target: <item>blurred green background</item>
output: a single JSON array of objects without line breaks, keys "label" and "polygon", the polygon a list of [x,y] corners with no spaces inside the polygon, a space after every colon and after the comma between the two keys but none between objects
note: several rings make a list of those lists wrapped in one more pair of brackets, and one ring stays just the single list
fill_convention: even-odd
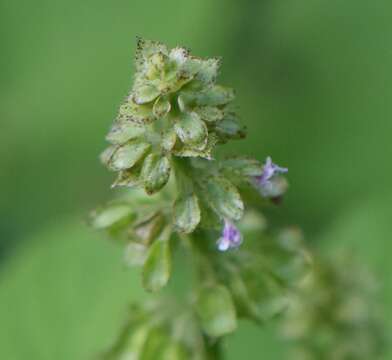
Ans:
[{"label": "blurred green background", "polygon": [[[303,228],[308,241],[329,251],[331,247],[349,247],[358,254],[358,258],[372,268],[381,284],[380,302],[385,309],[385,320],[392,319],[391,211],[392,149],[392,46],[392,2],[385,0],[374,1],[246,0],[149,1],[55,0],[15,1],[0,0],[1,75],[0,88],[0,358],[9,360],[86,359],[107,344],[121,320],[121,315],[129,300],[143,296],[136,273],[122,268],[120,249],[86,227],[83,222],[86,213],[109,197],[111,176],[99,163],[98,155],[105,145],[104,138],[119,105],[131,86],[136,35],[163,41],[171,46],[184,45],[200,56],[224,56],[221,82],[236,88],[238,111],[250,131],[246,141],[234,143],[227,151],[231,153],[238,151],[263,159],[270,154],[277,163],[289,167],[290,190],[283,205],[268,214],[274,224],[298,224]],[[245,322],[237,335],[228,338],[225,344],[229,359],[286,359],[285,350],[274,334],[273,326],[261,331]]]}]

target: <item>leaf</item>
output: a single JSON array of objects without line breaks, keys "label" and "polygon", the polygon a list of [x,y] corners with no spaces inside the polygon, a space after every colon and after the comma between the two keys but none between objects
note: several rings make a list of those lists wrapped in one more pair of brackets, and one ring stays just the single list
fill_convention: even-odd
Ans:
[{"label": "leaf", "polygon": [[214,133],[210,133],[208,136],[206,146],[202,149],[198,149],[191,146],[184,145],[184,146],[177,148],[174,149],[173,154],[180,157],[201,157],[206,159],[211,160],[212,156],[211,153],[217,143],[218,139]]},{"label": "leaf", "polygon": [[165,115],[169,113],[171,109],[171,105],[169,101],[164,97],[159,97],[155,102],[153,106],[153,112],[155,117],[158,118],[164,117]]},{"label": "leaf", "polygon": [[201,149],[205,147],[207,138],[207,128],[205,124],[195,112],[189,113],[183,113],[179,120],[175,123],[175,130],[177,134],[180,139],[184,144],[193,145],[193,146],[197,145],[197,147]]},{"label": "leaf", "polygon": [[216,133],[225,139],[235,139],[244,138],[246,135],[246,128],[240,124],[234,115],[230,114],[231,115],[227,116],[222,120],[216,123],[215,129]]},{"label": "leaf", "polygon": [[174,147],[176,143],[177,137],[176,133],[173,128],[171,128],[163,132],[161,140],[161,145],[165,151],[171,151]]},{"label": "leaf", "polygon": [[227,288],[222,285],[216,285],[214,286],[206,286],[200,290],[196,305],[196,310],[201,322],[202,327],[206,334],[212,337],[219,337],[232,332],[237,328],[237,321],[235,309],[231,295]]},{"label": "leaf", "polygon": [[131,220],[135,216],[134,212],[130,206],[125,204],[112,204],[102,209],[98,210],[93,214],[91,223],[93,227],[97,229],[101,229],[108,228],[123,222]]},{"label": "leaf", "polygon": [[109,162],[109,167],[115,171],[128,169],[134,166],[149,150],[151,146],[150,144],[142,142],[136,142],[130,143],[117,148],[117,149],[112,156]]},{"label": "leaf", "polygon": [[138,164],[137,166],[135,166],[131,169],[121,171],[112,185],[112,188],[119,186],[133,187],[139,185],[141,180],[140,179],[140,174],[141,168]]},{"label": "leaf", "polygon": [[141,242],[144,244],[150,244],[158,236],[162,229],[164,221],[162,214],[158,212],[150,212],[141,218],[137,220],[134,226],[134,233],[136,236],[137,241]]},{"label": "leaf", "polygon": [[114,357],[104,358],[104,360],[110,360],[125,359],[136,360],[141,358],[143,354],[147,347],[147,343],[149,338],[150,332],[150,327],[147,325],[141,326],[132,333],[127,343],[123,344],[123,347],[119,349],[117,354],[114,354]]},{"label": "leaf", "polygon": [[[123,321],[128,304],[144,297],[142,289],[138,284],[138,274],[134,271],[125,271],[118,261],[122,251],[119,247],[103,239],[101,235],[85,225],[77,218],[71,221],[58,217],[53,223],[41,227],[40,231],[25,238],[23,248],[16,249],[12,257],[3,260],[1,271],[0,299],[1,337],[0,358],[12,360],[34,359],[41,360],[67,360],[92,359],[114,341],[119,329],[119,323]],[[26,292],[34,301],[25,301]]]},{"label": "leaf", "polygon": [[165,156],[162,156],[158,154],[150,154],[144,161],[143,166],[141,172],[141,177],[143,181],[145,190],[148,194],[152,194],[160,190],[167,182],[169,178],[170,174],[171,167],[169,159]]},{"label": "leaf", "polygon": [[201,197],[199,198],[200,202],[201,218],[200,225],[202,228],[209,229],[221,230],[222,226],[222,221],[220,217],[211,207],[207,201],[207,200],[202,197],[204,192],[200,192]]},{"label": "leaf", "polygon": [[160,42],[148,40],[142,38],[138,38],[137,44],[136,55],[136,67],[138,71],[143,71],[146,65],[146,62],[154,55],[162,53],[163,54],[168,55],[168,50],[166,46]]},{"label": "leaf", "polygon": [[171,231],[170,226],[167,226],[162,232],[160,236],[152,245],[149,250],[143,269],[142,277],[143,285],[146,290],[154,292],[157,291],[166,285],[170,277],[171,267],[171,258],[169,242]]},{"label": "leaf", "polygon": [[104,165],[109,166],[110,161],[114,153],[117,149],[119,147],[115,146],[110,146],[104,150],[100,155],[100,160]]},{"label": "leaf", "polygon": [[132,242],[127,245],[125,252],[125,261],[128,266],[139,266],[144,264],[145,260],[146,260],[148,247],[144,244],[135,242]]},{"label": "leaf", "polygon": [[170,60],[174,62],[179,67],[184,65],[187,61],[189,57],[189,52],[185,49],[180,47],[176,47],[172,49],[171,48],[169,55]]},{"label": "leaf", "polygon": [[224,105],[234,100],[235,94],[233,89],[224,87],[219,85],[215,85],[206,91],[196,94],[196,101],[198,105],[203,106],[217,106]]},{"label": "leaf", "polygon": [[203,60],[201,61],[200,68],[197,74],[196,79],[207,85],[209,85],[215,82],[218,72],[220,65],[220,59],[216,58],[209,58],[211,59]]},{"label": "leaf", "polygon": [[172,340],[166,347],[163,352],[162,356],[162,360],[188,360],[190,359],[190,355],[184,346],[178,342],[173,342]]},{"label": "leaf", "polygon": [[216,107],[212,106],[207,106],[203,107],[199,107],[194,109],[194,110],[200,117],[203,121],[210,122],[215,122],[222,119],[224,115],[223,111],[220,109]]},{"label": "leaf", "polygon": [[244,157],[238,156],[240,157],[235,157],[227,158],[221,162],[221,166],[223,170],[227,169],[239,175],[246,177],[254,177],[262,175],[263,169],[263,165],[258,161],[252,158]]},{"label": "leaf", "polygon": [[200,210],[197,197],[194,193],[187,196],[183,196],[176,200],[174,207],[174,224],[177,230],[184,233],[190,233],[194,231],[200,221]]},{"label": "leaf", "polygon": [[134,123],[126,122],[120,123],[115,123],[106,137],[106,140],[113,144],[121,145],[127,142],[127,141],[135,139],[143,135],[145,131],[145,127]]},{"label": "leaf", "polygon": [[121,122],[131,122],[136,123],[141,125],[150,123],[153,121],[152,110],[151,105],[147,104],[148,105],[139,105],[134,103],[131,96],[125,103],[120,106],[118,115],[117,116],[116,121]]},{"label": "leaf", "polygon": [[157,98],[160,94],[160,92],[155,86],[148,84],[146,85],[142,85],[138,86],[134,89],[132,98],[136,104],[140,105],[151,102]]},{"label": "leaf", "polygon": [[223,218],[228,218],[234,220],[239,220],[242,216],[244,208],[244,205],[239,194],[237,189],[230,181],[223,177],[217,176],[206,181],[202,186],[206,199],[214,210]]}]

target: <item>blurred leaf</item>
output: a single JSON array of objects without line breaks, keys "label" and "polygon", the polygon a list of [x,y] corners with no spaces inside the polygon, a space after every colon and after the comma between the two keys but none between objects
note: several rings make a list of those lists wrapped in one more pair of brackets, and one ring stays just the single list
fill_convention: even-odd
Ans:
[{"label": "blurred leaf", "polygon": [[163,350],[162,360],[187,360],[189,359],[189,355],[182,345],[181,344],[173,342],[172,342]]},{"label": "blurred leaf", "polygon": [[125,261],[127,265],[132,266],[138,266],[143,265],[146,259],[148,250],[148,247],[144,244],[142,243],[132,242],[127,245],[125,252]]},{"label": "blurred leaf", "polygon": [[102,229],[111,227],[119,224],[120,223],[127,222],[135,216],[134,210],[127,204],[123,204],[112,204],[105,207],[96,211],[93,215],[92,220],[92,225],[97,229]]},{"label": "blurred leaf", "polygon": [[149,251],[143,268],[143,272],[142,276],[143,284],[146,290],[154,292],[157,291],[166,285],[170,277],[171,267],[171,255],[169,242],[171,233],[171,229],[168,225],[162,232],[160,236],[152,245]]},{"label": "blurred leaf", "polygon": [[199,293],[196,306],[198,315],[200,318],[203,329],[210,337],[219,337],[229,333],[235,330],[237,326],[237,323],[235,309],[230,293],[223,285],[215,285],[202,288]]},{"label": "blurred leaf", "polygon": [[227,169],[233,172],[238,175],[246,177],[250,177],[259,176],[262,174],[262,164],[258,161],[254,159],[241,156],[233,157],[227,158],[221,162],[222,169]]},{"label": "blurred leaf", "polygon": [[[223,222],[219,215],[212,209],[208,202],[204,197],[200,197],[199,199],[199,203],[201,212],[201,218],[200,225],[202,228],[209,229],[221,230],[221,229]],[[202,192],[200,195],[203,196]]]},{"label": "blurred leaf", "polygon": [[178,231],[185,233],[189,233],[193,232],[200,221],[200,210],[197,197],[195,194],[191,194],[187,196],[182,196],[175,202],[174,207],[174,223]]},{"label": "blurred leaf", "polygon": [[99,237],[87,227],[80,225],[80,219],[74,221],[65,221],[57,220],[55,224],[26,240],[25,245],[3,264],[0,274],[0,318],[4,326],[0,326],[0,358],[16,360],[30,359],[35,360],[83,360],[93,358],[113,339],[122,320],[129,301],[140,299],[143,294],[142,288],[138,285],[137,274],[130,271],[125,271],[118,260],[120,256],[120,249]]}]

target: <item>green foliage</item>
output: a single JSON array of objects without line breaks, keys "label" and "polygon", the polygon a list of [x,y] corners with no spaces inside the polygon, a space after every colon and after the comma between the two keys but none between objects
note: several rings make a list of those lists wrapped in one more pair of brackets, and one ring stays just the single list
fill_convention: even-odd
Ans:
[{"label": "green foliage", "polygon": [[220,337],[235,330],[237,326],[236,313],[233,301],[230,292],[223,285],[213,285],[209,286],[207,285],[199,290],[197,302],[196,306],[196,310],[201,320],[201,324],[202,328],[206,334],[212,337]]},{"label": "green foliage", "polygon": [[312,270],[298,285],[295,293],[291,295],[289,308],[283,321],[282,332],[293,344],[293,358],[297,359],[322,360],[335,359],[339,360],[352,359],[378,359],[384,353],[385,341],[380,316],[373,299],[375,294],[375,281],[366,270],[354,264],[349,254],[342,254],[331,259],[326,259],[319,257],[313,266]]},{"label": "green foliage", "polygon": [[[192,56],[186,49],[178,47],[171,50],[161,43],[139,39],[136,55],[136,74],[132,90],[122,106],[107,139],[112,144],[101,154],[101,159],[108,168],[119,173],[113,186],[131,187],[116,200],[94,213],[91,222],[97,229],[105,229],[111,237],[125,245],[126,251],[125,259],[130,266],[142,266],[142,284],[147,291],[157,292],[167,285],[171,275],[179,270],[172,267],[173,257],[177,249],[189,253],[196,279],[189,284],[189,293],[180,301],[167,300],[166,296],[159,296],[150,303],[132,306],[128,322],[112,348],[103,355],[103,359],[219,359],[221,338],[237,329],[238,319],[243,318],[262,324],[293,306],[295,294],[299,294],[312,266],[312,257],[303,244],[301,233],[296,229],[273,231],[265,226],[265,221],[261,214],[249,205],[257,203],[257,209],[269,199],[278,202],[289,185],[283,175],[288,169],[275,165],[269,156],[264,165],[252,158],[238,156],[220,160],[213,157],[216,146],[244,136],[244,128],[239,124],[230,104],[234,99],[234,91],[216,84],[220,61],[216,59],[202,59]],[[316,330],[315,338],[324,336],[323,329],[312,323],[309,334]],[[338,292],[338,284],[329,278],[325,285]],[[359,323],[349,325],[348,334],[356,333]],[[311,353],[313,344],[307,341],[303,351]],[[339,324],[332,323],[331,334],[337,335]],[[177,323],[193,331],[185,336]],[[244,197],[253,199],[245,209]],[[299,301],[306,311],[306,301]],[[345,351],[340,359],[347,359]]]},{"label": "green foliage", "polygon": [[171,229],[167,227],[162,232],[154,243],[150,248],[143,267],[143,284],[146,289],[150,291],[157,291],[166,285],[170,276],[171,266],[170,247],[169,242],[171,233]]},{"label": "green foliage", "polygon": [[143,305],[131,305],[124,325],[116,340],[108,350],[100,355],[99,359],[108,360],[126,359],[155,360],[213,360],[214,346],[208,343],[200,330],[196,316],[191,307],[186,306],[186,304],[178,303],[174,298],[161,298],[159,301],[155,300],[146,301]]}]

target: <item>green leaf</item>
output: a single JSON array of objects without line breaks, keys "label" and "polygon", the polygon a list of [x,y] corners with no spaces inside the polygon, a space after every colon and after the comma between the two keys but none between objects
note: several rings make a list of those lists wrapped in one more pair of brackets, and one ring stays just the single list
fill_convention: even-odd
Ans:
[{"label": "green leaf", "polygon": [[169,113],[171,109],[171,105],[167,98],[163,97],[159,97],[155,102],[153,106],[153,112],[155,117],[158,118],[164,117],[165,115]]},{"label": "green leaf", "polygon": [[206,106],[204,107],[199,107],[194,109],[194,110],[200,117],[203,121],[210,122],[215,122],[222,119],[224,115],[223,111],[217,107],[213,106]]},{"label": "green leaf", "polygon": [[176,143],[177,137],[176,133],[173,128],[171,128],[162,133],[161,145],[163,149],[167,151],[171,151],[174,147]]},{"label": "green leaf", "polygon": [[104,150],[100,155],[100,160],[104,165],[109,166],[110,161],[115,151],[117,150],[118,146],[110,146]]},{"label": "green leaf", "polygon": [[142,38],[138,38],[137,44],[136,55],[136,67],[138,71],[144,71],[146,66],[151,59],[154,55],[163,54],[168,55],[168,50],[166,46],[160,42],[148,40]]},{"label": "green leaf", "polygon": [[207,128],[205,124],[195,112],[189,113],[183,113],[175,125],[175,130],[177,134],[181,141],[185,144],[196,146],[201,149],[205,147],[207,138]]},{"label": "green leaf", "polygon": [[140,219],[138,219],[134,226],[134,233],[136,237],[137,241],[141,242],[144,244],[150,244],[158,236],[162,229],[164,223],[164,219],[161,213],[157,212],[148,213]]},{"label": "green leaf", "polygon": [[212,151],[217,143],[219,141],[214,133],[210,133],[207,139],[207,143],[203,149],[193,148],[195,147],[185,145],[181,147],[173,149],[173,154],[180,157],[201,157],[206,159],[211,160],[212,156]]},{"label": "green leaf", "polygon": [[152,85],[146,84],[148,85],[142,85],[138,86],[134,89],[132,98],[136,104],[140,105],[151,102],[157,98],[160,94],[159,90],[154,86]]},{"label": "green leaf", "polygon": [[196,79],[207,85],[209,85],[215,82],[218,72],[220,65],[220,59],[216,58],[209,58],[211,59],[202,60],[200,66],[200,68],[197,74]]},{"label": "green leaf", "polygon": [[201,322],[201,324],[206,334],[212,337],[219,337],[232,332],[237,328],[237,321],[235,309],[231,295],[227,288],[221,285],[217,285],[215,286],[206,286],[200,290],[196,305],[196,310]]},{"label": "green leaf", "polygon": [[111,227],[132,219],[135,215],[133,209],[129,205],[123,204],[113,204],[98,210],[93,213],[91,223],[94,228],[98,229],[102,229]]},{"label": "green leaf", "polygon": [[230,181],[223,177],[217,176],[206,181],[206,183],[202,184],[203,191],[205,192],[205,197],[211,206],[220,216],[224,218],[228,218],[234,220],[239,220],[242,216],[244,208],[244,205],[239,194],[237,189]]},{"label": "green leaf", "polygon": [[169,178],[171,168],[169,159],[165,156],[162,156],[158,154],[150,154],[144,161],[143,166],[141,172],[141,177],[143,180],[145,190],[148,194],[152,194],[160,190],[167,182]]},{"label": "green leaf", "polygon": [[196,100],[199,106],[217,106],[224,105],[234,100],[235,94],[233,89],[224,87],[219,85],[216,85],[203,92],[196,94]]},{"label": "green leaf", "polygon": [[153,121],[152,110],[151,105],[141,105],[135,104],[131,98],[124,103],[120,107],[119,112],[116,120],[119,122],[133,122],[139,124],[147,124]]},{"label": "green leaf", "polygon": [[262,164],[258,161],[254,159],[246,157],[238,156],[240,157],[235,157],[227,158],[221,162],[221,166],[224,171],[226,169],[244,177],[252,177],[259,176],[263,173],[263,168]]},{"label": "green leaf", "polygon": [[174,205],[174,222],[176,229],[180,232],[186,233],[190,233],[194,231],[200,221],[200,210],[197,196],[194,194],[189,194],[191,195],[181,197],[177,199]]},{"label": "green leaf", "polygon": [[190,359],[190,355],[184,346],[177,342],[170,342],[164,350],[162,356],[162,360],[188,360]]},{"label": "green leaf", "polygon": [[141,181],[140,180],[140,175],[141,167],[138,165],[130,169],[125,170],[121,171],[112,185],[112,188],[119,186],[133,187],[139,185]]},{"label": "green leaf", "polygon": [[216,123],[215,130],[219,135],[225,139],[237,139],[244,138],[246,135],[246,128],[239,123],[236,117],[232,114],[228,115],[226,115],[226,117],[222,120]]},{"label": "green leaf", "polygon": [[170,277],[171,267],[171,258],[169,242],[171,231],[170,226],[167,226],[162,232],[159,238],[151,246],[146,259],[143,269],[142,277],[143,285],[146,290],[154,292],[159,290],[166,285]]},{"label": "green leaf", "polygon": [[221,230],[222,226],[222,220],[218,214],[212,209],[207,200],[203,198],[203,192],[200,192],[201,197],[199,198],[200,202],[201,218],[200,225],[202,228],[209,229]]},{"label": "green leaf", "polygon": [[106,137],[106,140],[113,144],[118,144],[120,145],[126,143],[127,141],[135,139],[143,135],[145,131],[145,127],[134,123],[126,122],[120,123],[115,123]]},{"label": "green leaf", "polygon": [[125,252],[125,263],[129,266],[138,266],[143,265],[146,259],[147,255],[148,247],[144,244],[136,242],[132,242],[127,245]]},{"label": "green leaf", "polygon": [[110,357],[106,360],[128,359],[141,359],[143,354],[146,349],[150,333],[150,327],[147,325],[139,327],[128,339],[128,343],[124,344],[122,349],[119,349],[119,354],[115,354],[114,358]]},{"label": "green leaf", "polygon": [[115,171],[128,169],[134,166],[149,150],[151,146],[150,144],[142,142],[135,142],[133,143],[129,143],[120,147],[118,147],[112,156],[109,162],[109,167]]},{"label": "green leaf", "polygon": [[184,48],[178,47],[174,47],[176,48],[171,49],[169,55],[170,60],[174,62],[179,67],[185,64],[189,56],[189,52]]}]

